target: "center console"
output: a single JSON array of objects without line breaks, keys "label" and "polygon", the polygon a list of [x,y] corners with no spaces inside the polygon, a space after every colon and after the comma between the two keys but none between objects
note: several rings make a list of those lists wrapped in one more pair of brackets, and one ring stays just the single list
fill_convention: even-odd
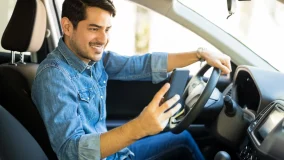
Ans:
[{"label": "center console", "polygon": [[284,160],[284,101],[279,100],[272,103],[265,108],[256,118],[250,125],[248,128],[249,142],[243,148],[239,155],[240,159],[247,160]]}]

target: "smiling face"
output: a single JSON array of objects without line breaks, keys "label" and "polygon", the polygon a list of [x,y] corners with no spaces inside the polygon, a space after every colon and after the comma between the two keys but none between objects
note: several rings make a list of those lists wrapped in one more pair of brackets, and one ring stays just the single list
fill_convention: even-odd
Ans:
[{"label": "smiling face", "polygon": [[109,40],[109,31],[111,27],[111,23],[112,17],[111,13],[107,11],[97,7],[86,7],[86,18],[78,23],[77,27],[75,29],[74,27],[68,18],[64,17],[62,18],[61,23],[63,29],[64,35],[64,40],[69,49],[84,62],[87,63],[91,60],[94,61],[98,61],[101,59],[103,51],[107,44]]}]

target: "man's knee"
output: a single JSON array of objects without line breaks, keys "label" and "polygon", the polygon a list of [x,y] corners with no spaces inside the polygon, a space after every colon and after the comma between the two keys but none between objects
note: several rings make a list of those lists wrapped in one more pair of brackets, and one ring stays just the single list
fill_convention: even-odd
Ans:
[{"label": "man's knee", "polygon": [[184,131],[178,134],[174,134],[171,132],[167,132],[160,135],[157,135],[157,137],[160,141],[160,142],[168,145],[172,147],[175,146],[182,147],[191,148],[195,145],[195,141],[193,139],[191,135],[188,131]]},{"label": "man's knee", "polygon": [[195,143],[191,135],[188,131],[183,131],[183,132],[174,136],[176,138],[174,138],[177,143],[179,144],[183,144],[187,146],[190,145],[192,145],[192,143]]}]

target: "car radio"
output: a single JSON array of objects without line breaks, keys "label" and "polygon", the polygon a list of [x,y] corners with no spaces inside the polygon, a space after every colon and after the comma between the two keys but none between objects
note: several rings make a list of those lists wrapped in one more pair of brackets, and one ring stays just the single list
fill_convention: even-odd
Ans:
[{"label": "car radio", "polygon": [[279,160],[283,160],[284,158],[283,145],[284,147],[284,101],[275,101],[266,107],[256,118],[250,125],[247,130],[251,141],[249,145],[245,146],[240,155],[241,159],[252,159]]}]

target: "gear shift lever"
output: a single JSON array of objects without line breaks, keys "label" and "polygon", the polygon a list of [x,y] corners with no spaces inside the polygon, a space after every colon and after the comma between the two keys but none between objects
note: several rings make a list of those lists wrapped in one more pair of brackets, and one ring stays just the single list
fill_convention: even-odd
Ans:
[{"label": "gear shift lever", "polygon": [[227,116],[231,117],[235,116],[236,112],[236,107],[237,107],[234,103],[234,102],[231,97],[227,95],[228,96],[225,96],[224,100],[225,108],[225,112]]},{"label": "gear shift lever", "polygon": [[223,151],[220,151],[215,155],[214,160],[231,160],[231,158],[229,154],[227,152]]}]

